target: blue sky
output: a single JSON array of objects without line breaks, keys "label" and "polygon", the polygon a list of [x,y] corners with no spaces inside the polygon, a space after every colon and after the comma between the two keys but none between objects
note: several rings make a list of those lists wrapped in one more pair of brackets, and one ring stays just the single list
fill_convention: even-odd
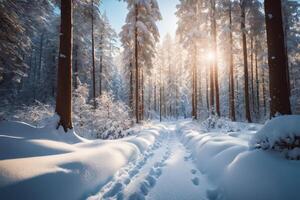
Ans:
[{"label": "blue sky", "polygon": [[[163,20],[158,23],[158,27],[161,35],[161,37],[163,37],[168,33],[169,33],[174,36],[177,27],[176,22],[177,24],[177,19],[175,15],[176,10],[176,6],[179,2],[179,0],[158,0],[158,4],[159,4]],[[114,0],[103,0],[101,7],[101,11],[105,11],[112,26],[118,33],[121,31],[121,27],[124,25],[126,16],[128,11],[127,8],[127,4],[122,1]]]}]

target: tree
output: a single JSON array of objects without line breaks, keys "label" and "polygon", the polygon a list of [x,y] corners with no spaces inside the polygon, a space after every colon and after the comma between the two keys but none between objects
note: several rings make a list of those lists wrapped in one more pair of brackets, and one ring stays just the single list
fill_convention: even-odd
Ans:
[{"label": "tree", "polygon": [[93,92],[92,90],[93,96],[93,103],[95,109],[96,107],[96,83],[95,60],[95,45],[94,28],[94,0],[92,0],[91,3],[91,29],[92,51],[92,76]]},{"label": "tree", "polygon": [[246,6],[246,0],[240,0],[241,16],[241,22],[242,40],[243,49],[244,65],[244,91],[245,109],[245,115],[246,119],[248,122],[252,122],[251,117],[250,109],[249,96],[249,86],[248,67],[248,58],[247,47],[246,28],[246,10],[245,12]]},{"label": "tree", "polygon": [[198,62],[197,64],[198,56],[198,42],[201,38],[200,31],[200,24],[201,20],[205,19],[203,12],[201,12],[201,6],[199,1],[191,0],[184,0],[177,6],[177,10],[176,15],[179,17],[177,33],[180,37],[180,41],[190,54],[191,55],[188,61],[190,66],[191,71],[190,75],[191,79],[191,85],[192,89],[191,95],[192,103],[192,117],[197,120],[198,115],[197,111],[198,103]]},{"label": "tree", "polygon": [[70,129],[72,129],[72,66],[71,68],[72,60],[72,0],[61,0],[61,16],[60,41],[59,60],[58,71],[57,86],[56,109],[56,113],[59,115],[60,119],[58,126],[62,126],[66,133]]},{"label": "tree", "polygon": [[231,119],[231,120],[235,121],[236,120],[235,109],[235,102],[234,77],[234,72],[233,53],[233,39],[232,26],[233,28],[232,21],[232,5],[231,0],[229,0],[228,10],[229,16],[229,38],[229,44],[230,46],[229,51],[230,56],[229,54],[229,115]]},{"label": "tree", "polygon": [[141,82],[143,71],[148,74],[153,65],[152,60],[155,54],[155,46],[159,39],[159,33],[158,29],[156,25],[156,21],[160,20],[161,16],[158,5],[156,0],[136,0],[138,1],[127,0],[129,12],[126,19],[126,24],[122,28],[120,35],[123,46],[126,52],[126,58],[130,58],[130,62],[125,62],[134,64],[135,68],[135,112],[136,122],[139,123],[140,121],[140,113],[143,109],[140,101],[142,98],[143,80]]},{"label": "tree", "polygon": [[212,51],[213,51],[215,55],[215,60],[214,58],[212,69],[213,67],[213,75],[215,95],[215,101],[216,107],[215,107],[217,116],[220,116],[220,103],[219,84],[218,69],[217,50],[217,34],[216,11],[216,2],[215,0],[211,0],[211,25],[212,43]]},{"label": "tree", "polygon": [[289,83],[287,78],[288,68],[287,56],[285,46],[284,32],[283,28],[282,9],[281,0],[265,0],[264,7],[265,5],[265,15],[267,35],[268,52],[269,72],[270,84],[269,82],[270,92],[270,97],[271,101],[270,105],[271,107],[270,112],[270,116],[273,117],[277,114],[291,114],[291,110],[289,96]]}]

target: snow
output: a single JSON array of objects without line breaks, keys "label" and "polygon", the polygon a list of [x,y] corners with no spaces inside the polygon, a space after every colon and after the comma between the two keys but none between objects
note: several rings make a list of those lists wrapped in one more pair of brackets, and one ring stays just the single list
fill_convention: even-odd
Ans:
[{"label": "snow", "polygon": [[268,149],[273,148],[275,147],[276,143],[285,140],[291,140],[288,142],[290,142],[294,141],[296,137],[300,137],[300,116],[298,115],[290,115],[288,116],[279,116],[274,118],[266,123],[266,125],[259,131],[257,133],[250,142],[250,146],[255,147],[260,146],[264,149]]},{"label": "snow", "polygon": [[[4,199],[84,199],[92,200],[105,199],[153,199],[157,200],[174,199],[181,199],[196,200],[200,199],[219,200],[267,200],[300,199],[298,191],[300,180],[300,161],[287,159],[278,152],[270,149],[254,148],[257,143],[268,138],[271,144],[281,138],[291,137],[299,133],[299,116],[281,116],[269,121],[265,125],[231,122],[225,119],[211,118],[201,123],[189,120],[181,120],[173,122],[149,122],[131,129],[133,135],[122,139],[114,140],[84,140],[73,132],[65,133],[61,130],[56,130],[53,124],[42,128],[36,128],[22,122],[0,122],[0,197]],[[288,152],[291,155],[299,153],[300,148],[295,148]]]},{"label": "snow", "polygon": [[[202,130],[206,127],[200,128],[192,122],[185,122],[181,128],[181,137],[186,147],[190,149],[193,157],[199,170],[208,176],[213,183],[218,186],[215,190],[208,191],[206,196],[212,199],[249,200],[262,200],[299,199],[300,197],[298,190],[300,182],[300,162],[288,160],[274,151],[265,151],[262,149],[254,149],[249,145],[250,141],[257,141],[251,138],[263,138],[264,134],[271,130],[271,137],[278,135],[279,131],[283,135],[290,135],[292,130],[299,129],[295,123],[299,118],[295,116],[283,116],[266,123],[257,134],[255,130],[261,128],[261,125],[250,124],[236,123],[240,130],[236,132],[227,132],[220,129],[212,129],[209,133]],[[298,152],[298,148],[290,153]]]},{"label": "snow", "polygon": [[19,122],[8,122],[2,121],[0,124],[0,198],[6,199],[80,199],[91,193],[98,187],[102,186],[109,181],[112,177],[120,168],[137,159],[138,155],[146,150],[149,146],[153,144],[158,134],[155,127],[142,130],[138,136],[132,136],[122,140],[116,141],[90,141],[82,139],[73,132],[65,133],[61,130],[56,131],[54,127],[35,128],[27,124]]},{"label": "snow", "polygon": [[112,181],[105,186],[96,194],[89,197],[88,200],[113,199],[153,199],[157,200],[174,199],[182,199],[197,200],[202,196],[206,196],[206,190],[212,189],[213,187],[207,179],[205,175],[201,174],[197,169],[190,154],[181,143],[177,134],[176,123],[174,122],[168,122],[161,125],[160,135],[151,149],[141,156],[138,162],[132,164],[122,169],[117,173]]},{"label": "snow", "polygon": [[273,15],[272,14],[268,14],[269,19],[272,19],[273,17]]}]

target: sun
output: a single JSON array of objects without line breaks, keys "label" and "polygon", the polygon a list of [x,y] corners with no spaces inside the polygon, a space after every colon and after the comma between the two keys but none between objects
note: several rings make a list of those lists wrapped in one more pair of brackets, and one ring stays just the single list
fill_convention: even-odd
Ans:
[{"label": "sun", "polygon": [[207,61],[211,62],[215,60],[215,52],[210,50],[210,52],[209,50],[206,54],[206,57]]}]

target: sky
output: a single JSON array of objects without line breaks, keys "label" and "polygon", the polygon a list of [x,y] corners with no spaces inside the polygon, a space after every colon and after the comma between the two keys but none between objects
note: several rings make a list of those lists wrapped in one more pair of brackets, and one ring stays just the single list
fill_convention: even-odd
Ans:
[{"label": "sky", "polygon": [[[177,25],[177,18],[175,15],[176,10],[176,6],[179,2],[179,0],[157,0],[159,5],[160,9],[163,19],[162,21],[158,22],[158,26],[160,33],[162,39],[167,33],[169,33],[173,36],[174,36],[176,31]],[[101,7],[101,10],[106,12],[106,14],[113,28],[119,33],[121,29],[125,22],[126,16],[128,11],[127,8],[127,4],[122,1],[114,0],[103,0]]]}]

